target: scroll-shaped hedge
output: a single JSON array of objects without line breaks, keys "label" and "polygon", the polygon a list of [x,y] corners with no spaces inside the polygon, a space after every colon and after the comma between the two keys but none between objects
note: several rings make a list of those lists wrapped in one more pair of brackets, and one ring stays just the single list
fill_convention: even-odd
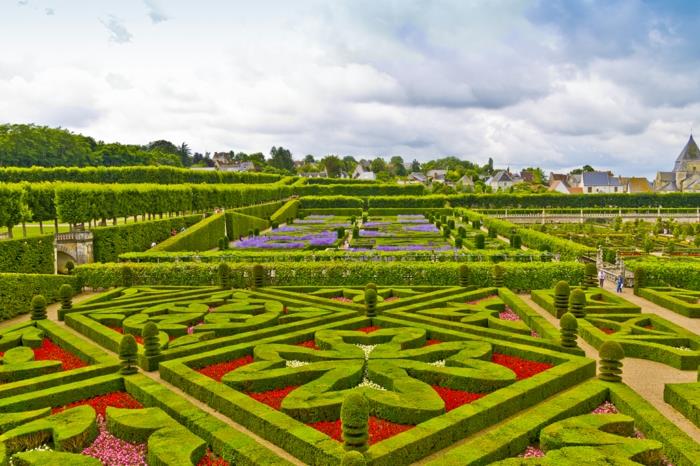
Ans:
[{"label": "scroll-shaped hedge", "polygon": [[127,441],[140,443],[147,442],[147,461],[150,466],[196,464],[206,452],[206,442],[178,423],[159,408],[127,409],[108,407],[106,411],[107,425],[109,431],[117,437]]}]

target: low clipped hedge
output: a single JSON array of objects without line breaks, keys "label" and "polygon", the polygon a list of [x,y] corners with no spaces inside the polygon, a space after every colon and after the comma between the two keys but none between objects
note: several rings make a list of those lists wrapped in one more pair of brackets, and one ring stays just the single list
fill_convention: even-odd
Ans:
[{"label": "low clipped hedge", "polygon": [[184,232],[170,238],[155,246],[151,251],[199,251],[208,250],[217,247],[219,239],[225,236],[226,232],[226,217],[224,213],[219,213],[211,216],[203,220]]},{"label": "low clipped hedge", "polygon": [[360,217],[364,214],[362,208],[334,208],[330,209],[320,208],[311,208],[309,209],[299,210],[299,217],[304,217],[308,215],[324,215],[343,216],[352,217],[350,216]]},{"label": "low clipped hedge", "polygon": [[423,214],[444,215],[450,216],[454,213],[452,208],[404,208],[399,207],[395,208],[368,208],[368,215],[373,216],[386,216],[409,215]]},{"label": "low clipped hedge", "polygon": [[402,185],[394,184],[366,183],[368,184],[357,183],[353,184],[325,184],[327,185],[315,184],[297,185],[293,186],[293,193],[302,196],[319,196],[338,195],[361,196],[394,196],[398,195],[409,196],[422,196],[425,191],[425,186],[421,184]]},{"label": "low clipped hedge", "polygon": [[153,242],[159,243],[171,237],[172,229],[178,232],[183,228],[188,228],[201,220],[202,215],[194,215],[190,216],[171,218],[105,227],[98,227],[93,229],[93,253],[95,262],[114,262],[118,260],[118,256],[123,253],[145,251],[151,248]]},{"label": "low clipped hedge", "polygon": [[679,298],[678,295],[682,296],[685,290],[676,288],[663,287],[649,288],[641,288],[635,289],[635,294],[681,315],[692,318],[696,318],[700,317],[700,304],[698,304],[698,296],[689,296],[687,301]]},{"label": "low clipped hedge", "polygon": [[50,274],[54,273],[54,254],[53,235],[44,235],[22,239],[6,240],[0,241],[0,273],[9,273]]},{"label": "low clipped hedge", "polygon": [[270,203],[257,204],[249,206],[232,209],[230,211],[265,219],[269,218],[270,216],[282,207],[285,203],[285,201],[275,201]]},{"label": "low clipped hedge", "polygon": [[[313,263],[290,263],[280,262],[266,268],[266,284],[295,286],[313,283],[318,286],[362,286],[370,282],[389,285],[400,283],[407,285],[456,285],[459,281],[459,263],[412,262],[390,263],[375,262]],[[77,267],[75,272],[84,285],[96,288],[104,288],[124,285],[125,276],[133,280],[131,284],[190,285],[216,285],[218,280],[216,264],[198,263],[169,263],[165,264],[141,263],[88,264]],[[584,274],[584,265],[576,262],[553,262],[549,263],[502,263],[505,286],[514,290],[527,290],[552,287],[557,280],[566,280],[573,284],[582,282]],[[493,265],[488,263],[470,263],[469,268],[470,280],[483,286],[493,286]],[[245,263],[230,263],[233,287],[245,287],[249,285],[250,265]]]},{"label": "low clipped hedge", "polygon": [[76,291],[80,289],[80,282],[77,276],[37,274],[25,274],[3,273],[0,276],[0,320],[5,320],[30,311],[30,301],[34,295],[41,294],[50,302],[58,300],[58,291],[61,285],[66,284],[70,284]]}]

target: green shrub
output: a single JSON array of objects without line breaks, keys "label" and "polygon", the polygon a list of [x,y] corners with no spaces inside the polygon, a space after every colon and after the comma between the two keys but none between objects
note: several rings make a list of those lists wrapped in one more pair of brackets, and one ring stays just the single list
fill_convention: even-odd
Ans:
[{"label": "green shrub", "polygon": [[345,453],[341,462],[341,466],[366,466],[366,461],[364,456],[360,451],[350,450]]},{"label": "green shrub", "polygon": [[569,310],[572,315],[577,318],[585,318],[586,314],[585,308],[586,304],[586,297],[585,292],[581,289],[575,289],[571,290],[569,298]]},{"label": "green shrub", "polygon": [[231,278],[231,272],[230,267],[227,263],[223,262],[218,265],[218,277],[219,285],[224,289],[232,289]]},{"label": "green shrub", "polygon": [[376,288],[367,287],[364,292],[364,297],[366,312],[367,317],[376,317],[377,296],[377,292]]},{"label": "green shrub", "polygon": [[562,280],[556,283],[555,288],[554,299],[554,303],[557,317],[560,317],[568,311],[569,303],[570,288],[567,282]]},{"label": "green shrub", "polygon": [[40,294],[52,302],[58,300],[59,296],[58,292],[61,285],[66,284],[70,284],[73,289],[80,289],[79,280],[73,276],[37,274],[0,274],[0,321],[14,317],[20,314],[29,312],[30,308],[28,305],[34,295]]},{"label": "green shrub", "polygon": [[142,331],[142,335],[144,343],[144,353],[146,357],[156,357],[160,355],[160,344],[158,336],[159,332],[157,325],[153,322],[147,322],[144,326]]},{"label": "green shrub", "polygon": [[613,340],[606,340],[599,349],[600,364],[599,375],[598,377],[602,380],[610,382],[621,382],[622,366],[622,362],[621,362],[625,355],[622,347],[619,343]]},{"label": "green shrub", "polygon": [[459,268],[459,286],[464,287],[470,286],[469,285],[469,268],[466,264],[462,264]]},{"label": "green shrub", "polygon": [[358,391],[352,391],[344,398],[341,408],[341,419],[343,444],[346,450],[352,450],[360,452],[365,452],[368,448],[368,441],[369,403],[363,394]]},{"label": "green shrub", "polygon": [[476,250],[477,249],[484,249],[485,247],[485,238],[483,234],[480,233],[475,236],[474,241]]},{"label": "green shrub", "polygon": [[264,286],[265,271],[262,265],[258,264],[254,264],[252,268],[253,286],[254,289],[260,288]]},{"label": "green shrub", "polygon": [[565,347],[573,348],[577,347],[577,335],[578,323],[576,318],[572,313],[567,313],[562,316],[560,321],[561,333],[561,345]]},{"label": "green shrub", "polygon": [[136,365],[137,361],[137,344],[134,336],[130,334],[127,334],[122,337],[119,347],[119,356],[121,363],[120,373],[123,375],[128,375],[135,374],[138,370]]},{"label": "green shrub", "polygon": [[46,310],[47,306],[47,302],[43,295],[35,295],[31,301],[31,320],[43,320],[47,318],[47,314]]},{"label": "green shrub", "polygon": [[73,289],[71,285],[67,283],[64,284],[59,287],[59,296],[61,303],[61,312],[65,313],[66,312],[72,310],[72,305]]},{"label": "green shrub", "polygon": [[522,241],[520,235],[515,234],[510,237],[510,244],[511,248],[517,249],[521,249],[522,243]]},{"label": "green shrub", "polygon": [[499,288],[504,287],[504,272],[503,268],[499,265],[498,264],[494,266],[493,271],[493,282],[494,286]]},{"label": "green shrub", "polygon": [[585,278],[583,284],[584,288],[593,287],[597,287],[598,285],[597,272],[598,274],[597,268],[595,263],[590,262],[585,264]]}]

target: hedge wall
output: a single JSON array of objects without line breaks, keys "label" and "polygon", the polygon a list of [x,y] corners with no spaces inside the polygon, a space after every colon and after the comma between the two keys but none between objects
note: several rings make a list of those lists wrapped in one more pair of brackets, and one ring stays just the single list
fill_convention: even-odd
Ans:
[{"label": "hedge wall", "polygon": [[633,270],[635,278],[635,288],[658,286],[669,286],[694,290],[700,290],[700,263],[692,262],[671,261],[653,262],[640,260],[631,262],[629,266]]},{"label": "hedge wall", "polygon": [[299,210],[300,202],[297,198],[292,200],[288,201],[274,213],[270,217],[270,221],[280,223],[286,223],[289,218],[296,218]]},{"label": "hedge wall", "polygon": [[63,284],[67,283],[72,285],[74,290],[79,290],[79,279],[75,276],[55,275],[2,273],[0,276],[0,320],[8,319],[20,314],[29,312],[29,304],[34,294],[43,294],[50,301],[56,301],[59,287]]},{"label": "hedge wall", "polygon": [[232,209],[233,212],[235,212],[251,216],[267,219],[284,205],[286,201],[277,201]]},{"label": "hedge wall", "polygon": [[0,241],[0,273],[29,273],[50,274],[54,274],[54,256],[53,235],[44,235],[25,239],[7,240]]},{"label": "hedge wall", "polygon": [[465,205],[465,196],[461,195],[454,196],[444,195],[428,195],[420,197],[406,196],[377,196],[368,199],[367,205],[369,209],[384,208],[417,208],[421,209],[428,208],[444,208],[448,202],[452,206],[458,205],[462,206]]},{"label": "hedge wall", "polygon": [[203,171],[171,167],[133,166],[129,167],[33,167],[29,168],[11,167],[0,167],[0,182],[20,182],[65,181],[87,183],[146,183],[169,184],[196,183],[267,183],[279,181],[282,177],[276,174],[249,172],[235,172]]},{"label": "hedge wall", "polygon": [[98,227],[93,229],[93,254],[95,262],[116,262],[120,254],[128,252],[139,252],[149,250],[153,242],[159,243],[171,237],[171,233],[173,229],[179,232],[183,228],[188,228],[202,219],[202,215],[191,215],[193,216],[171,218],[151,221],[146,221],[108,227]]},{"label": "hedge wall", "polygon": [[227,235],[230,240],[235,240],[242,236],[248,235],[250,231],[256,229],[263,230],[269,228],[270,224],[268,220],[255,216],[243,214],[238,212],[227,212],[225,218]]},{"label": "hedge wall", "polygon": [[355,184],[299,185],[293,186],[294,194],[302,196],[332,196],[336,195],[359,196],[394,196],[398,195],[407,196],[422,196],[425,191],[424,185],[420,184],[405,185],[391,184],[378,184]]},{"label": "hedge wall", "polygon": [[204,251],[218,247],[218,240],[226,235],[226,218],[224,213],[219,214],[215,214],[201,221],[182,233],[170,237],[166,240],[152,248],[151,251]]},{"label": "hedge wall", "polygon": [[378,184],[381,182],[377,180],[365,180],[349,178],[300,178],[305,182],[302,184],[313,185],[333,185],[344,184],[348,185],[359,184]]},{"label": "hedge wall", "polygon": [[309,196],[300,199],[300,208],[303,209],[328,208],[364,208],[364,203],[362,199],[358,197],[342,196]]},{"label": "hedge wall", "polygon": [[[433,285],[437,286],[458,285],[460,263],[409,262],[392,263],[372,262],[312,263],[305,262],[281,263],[266,266],[266,285],[302,286],[312,283],[318,286],[362,286],[370,282],[382,285]],[[124,285],[124,277],[129,277],[134,285],[216,285],[218,281],[217,263],[165,263],[161,264],[145,263],[112,263],[108,264],[88,264],[77,267],[75,272],[85,286],[104,288]],[[558,280],[566,280],[573,284],[582,283],[584,265],[576,262],[557,262],[553,263],[503,263],[505,287],[515,290],[527,290],[552,287]],[[470,282],[485,286],[493,286],[493,264],[487,263],[469,263]],[[246,287],[251,265],[246,263],[230,263],[233,287]]]}]

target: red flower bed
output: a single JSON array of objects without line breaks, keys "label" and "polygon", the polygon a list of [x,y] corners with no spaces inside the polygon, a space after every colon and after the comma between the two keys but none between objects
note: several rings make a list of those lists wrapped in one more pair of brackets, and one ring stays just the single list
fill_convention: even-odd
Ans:
[{"label": "red flower bed", "polygon": [[253,356],[248,355],[243,357],[230,361],[215,364],[198,369],[197,372],[220,382],[224,375],[240,367],[254,362]]},{"label": "red flower bed", "polygon": [[435,339],[428,339],[426,342],[425,346],[430,346],[442,343],[443,341]]},{"label": "red flower bed", "polygon": [[36,361],[44,361],[48,360],[53,361],[60,361],[62,364],[62,369],[66,371],[87,366],[88,364],[75,355],[65,350],[57,345],[48,338],[43,338],[41,347],[33,348]]},{"label": "red flower bed", "polygon": [[609,335],[612,334],[616,333],[616,330],[604,327],[599,328],[601,331]]},{"label": "red flower bed", "polygon": [[553,367],[551,364],[526,360],[513,356],[496,353],[492,354],[492,362],[506,367],[515,372],[517,380],[520,380],[528,378]]},{"label": "red flower bed", "polygon": [[[401,433],[414,427],[413,425],[409,425],[399,424],[388,421],[372,416],[369,417],[369,444],[372,445]],[[313,423],[309,423],[308,425],[322,432],[337,441],[342,441],[342,425],[340,419],[333,421],[324,421]]]},{"label": "red flower bed", "polygon": [[229,466],[229,462],[218,456],[210,450],[208,448],[206,452],[197,464],[197,466]]},{"label": "red flower bed", "polygon": [[357,329],[357,331],[360,331],[368,334],[381,329],[381,327],[377,326],[367,326],[369,327],[365,327]]},{"label": "red flower bed", "polygon": [[262,392],[255,393],[251,392],[247,393],[252,398],[273,408],[273,409],[280,410],[283,399],[290,393],[299,386],[289,386],[284,388]]},{"label": "red flower bed", "polygon": [[295,345],[298,346],[309,348],[316,350],[317,350],[321,349],[316,345],[315,340],[309,340],[299,343]]},{"label": "red flower bed", "polygon": [[470,403],[487,395],[484,393],[474,393],[442,387],[435,385],[431,386],[443,400],[445,404],[445,408],[447,412],[466,404]]},{"label": "red flower bed", "polygon": [[353,303],[353,300],[342,296],[338,296],[340,297],[334,297],[330,299],[337,302],[348,303]]},{"label": "red flower bed", "polygon": [[105,416],[106,407],[110,407],[133,409],[140,409],[144,407],[129,394],[125,392],[114,392],[103,395],[100,395],[95,397],[74,402],[64,406],[52,408],[52,415],[63,411],[67,409],[83,405],[89,405],[93,407],[98,415]]}]

